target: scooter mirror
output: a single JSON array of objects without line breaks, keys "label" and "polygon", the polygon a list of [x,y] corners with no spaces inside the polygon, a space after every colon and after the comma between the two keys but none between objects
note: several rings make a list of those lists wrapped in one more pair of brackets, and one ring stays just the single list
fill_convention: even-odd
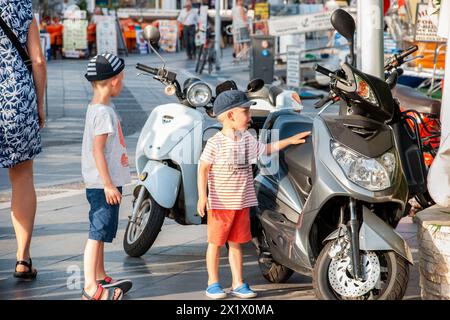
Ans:
[{"label": "scooter mirror", "polygon": [[342,9],[338,9],[333,12],[331,18],[331,23],[334,29],[339,32],[342,36],[346,38],[349,43],[353,43],[355,30],[355,22],[353,18],[349,13]]},{"label": "scooter mirror", "polygon": [[143,35],[144,40],[148,41],[149,46],[154,53],[160,58],[164,65],[163,64],[163,69],[165,69],[166,62],[165,61],[158,52],[155,48],[154,46],[158,44],[160,38],[160,34],[159,29],[153,26],[149,25],[144,28]]},{"label": "scooter mirror", "polygon": [[144,39],[152,45],[157,44],[160,38],[160,33],[158,29],[158,28],[149,25],[144,28],[144,30],[143,35]]},{"label": "scooter mirror", "polygon": [[260,90],[264,87],[264,80],[257,78],[256,79],[252,79],[248,84],[247,87],[247,91],[250,92],[256,92]]},{"label": "scooter mirror", "polygon": [[350,60],[349,62],[351,65],[355,65],[354,41],[354,36],[356,27],[355,22],[353,18],[349,13],[342,9],[338,9],[333,12],[331,19],[331,23],[335,30],[339,32],[342,36],[346,38],[348,42],[350,50]]}]

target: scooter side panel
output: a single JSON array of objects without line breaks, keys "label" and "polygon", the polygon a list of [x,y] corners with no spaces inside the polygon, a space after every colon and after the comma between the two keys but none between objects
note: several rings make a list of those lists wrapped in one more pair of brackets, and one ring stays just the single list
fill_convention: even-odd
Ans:
[{"label": "scooter side panel", "polygon": [[182,139],[169,153],[169,158],[175,162],[181,168],[184,195],[185,213],[185,220],[187,224],[201,224],[202,220],[200,216],[197,213],[197,208],[198,192],[197,185],[198,163],[202,150],[204,129],[200,121],[187,135],[185,135]]},{"label": "scooter side panel", "polygon": [[143,181],[139,180],[139,185],[144,185],[154,200],[161,206],[165,208],[172,208],[174,205],[178,195],[181,176],[179,171],[157,161],[149,160],[142,172],[148,173],[147,178]]},{"label": "scooter side panel", "polygon": [[382,220],[370,211],[368,208],[364,207],[363,214],[363,223],[360,230],[360,246],[361,250],[392,250],[396,252],[412,264],[413,264],[413,258],[409,247],[404,239],[393,229]]}]

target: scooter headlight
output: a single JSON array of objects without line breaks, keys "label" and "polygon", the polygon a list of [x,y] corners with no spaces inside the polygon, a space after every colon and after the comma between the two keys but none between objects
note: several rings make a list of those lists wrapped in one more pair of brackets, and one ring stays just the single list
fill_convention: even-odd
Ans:
[{"label": "scooter headlight", "polygon": [[190,105],[194,107],[202,107],[208,104],[211,99],[212,95],[212,92],[210,88],[206,83],[202,82],[196,82],[191,85],[188,88],[186,92],[186,97]]},{"label": "scooter headlight", "polygon": [[391,186],[397,165],[397,159],[393,151],[389,151],[378,158],[368,158],[361,155],[352,150],[345,147],[337,143],[331,143],[332,155],[348,178],[359,186],[371,191],[380,191],[388,188]]}]

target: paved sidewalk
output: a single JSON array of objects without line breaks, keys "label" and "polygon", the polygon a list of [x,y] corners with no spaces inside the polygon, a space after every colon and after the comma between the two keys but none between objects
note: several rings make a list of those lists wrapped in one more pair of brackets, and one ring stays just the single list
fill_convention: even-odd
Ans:
[{"label": "paved sidewalk", "polygon": [[[12,276],[15,260],[15,239],[8,209],[0,209],[0,299],[79,299],[82,285],[83,252],[88,230],[88,204],[82,191],[77,191],[75,195],[38,202],[38,212],[32,246],[33,261],[39,272],[37,280],[30,283],[17,282]],[[106,246],[106,266],[112,277],[130,277],[135,284],[125,299],[179,299],[198,300],[207,299],[204,294],[207,277],[204,255],[206,251],[206,226],[182,226],[166,218],[161,232],[152,248],[142,258],[131,258],[126,255],[122,246],[123,236],[127,221],[127,217],[131,211],[131,187],[126,187],[120,214],[120,220],[118,236],[114,243]],[[283,284],[269,284],[260,273],[254,248],[250,243],[244,246],[244,277],[259,294],[258,299],[268,300],[287,299],[292,300],[315,299],[310,278],[299,274],[294,274],[288,282]],[[412,248],[414,260],[417,261],[416,225],[412,223],[410,218],[404,218],[397,229]],[[416,265],[411,268],[410,279],[405,299],[420,299],[418,270]],[[224,287],[229,288],[231,284],[231,276],[224,248],[220,264],[220,274]]]}]

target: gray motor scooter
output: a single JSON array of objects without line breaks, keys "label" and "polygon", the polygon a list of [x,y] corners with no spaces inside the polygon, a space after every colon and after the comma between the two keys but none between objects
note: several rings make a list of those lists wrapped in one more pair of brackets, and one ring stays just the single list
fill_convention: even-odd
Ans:
[{"label": "gray motor scooter", "polygon": [[[312,135],[304,145],[291,146],[278,154],[261,160],[255,182],[259,204],[256,210],[256,219],[252,219],[253,233],[258,239],[259,266],[264,277],[272,282],[284,282],[295,272],[312,276],[315,293],[319,299],[402,299],[408,283],[409,265],[414,262],[408,245],[394,229],[403,215],[408,197],[408,186],[397,144],[397,138],[391,126],[398,118],[398,106],[393,99],[389,84],[396,80],[396,75],[384,80],[364,73],[352,66],[353,61],[342,65],[343,69],[333,72],[317,65],[316,71],[330,77],[330,96],[320,101],[317,107],[326,107],[339,101],[340,105],[339,115],[325,115],[321,112],[314,120],[290,111],[280,111],[270,115],[264,125],[266,132],[262,138],[266,143],[282,139],[304,131],[312,131]],[[335,10],[331,19],[334,28],[348,40],[351,46],[351,60],[353,60],[353,41],[355,26],[353,18],[344,10]]]}]

